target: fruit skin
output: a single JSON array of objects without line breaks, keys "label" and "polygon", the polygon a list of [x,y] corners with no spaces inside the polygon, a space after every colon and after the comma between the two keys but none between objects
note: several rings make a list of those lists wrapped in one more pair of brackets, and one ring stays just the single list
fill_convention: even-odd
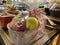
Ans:
[{"label": "fruit skin", "polygon": [[28,19],[27,17],[26,23],[26,27],[28,30],[32,30],[38,27],[39,24],[37,19],[34,17],[29,17]]},{"label": "fruit skin", "polygon": [[16,24],[19,26],[17,31],[25,31],[26,30],[26,26],[24,20],[23,22]]}]

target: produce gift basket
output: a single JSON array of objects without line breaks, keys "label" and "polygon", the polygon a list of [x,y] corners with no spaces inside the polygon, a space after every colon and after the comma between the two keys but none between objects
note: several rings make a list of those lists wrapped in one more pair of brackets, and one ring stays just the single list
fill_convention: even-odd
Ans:
[{"label": "produce gift basket", "polygon": [[41,38],[44,34],[45,24],[45,19],[48,19],[48,21],[49,19],[50,24],[54,25],[53,21],[52,23],[51,20],[50,21],[49,18],[47,18],[45,15],[44,17],[44,12],[38,8],[34,8],[34,9],[29,8],[29,9],[25,11],[21,11],[20,14],[19,14],[15,17],[14,17],[12,21],[7,25],[10,36],[13,44],[16,45],[30,45],[34,42]]}]

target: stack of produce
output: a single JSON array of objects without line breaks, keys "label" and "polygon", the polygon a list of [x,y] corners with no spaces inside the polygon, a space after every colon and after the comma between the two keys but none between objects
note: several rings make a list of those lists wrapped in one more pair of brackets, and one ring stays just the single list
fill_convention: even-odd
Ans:
[{"label": "stack of produce", "polygon": [[9,5],[8,7],[8,11],[6,12],[17,15],[19,12],[17,9],[18,8],[14,5]]}]

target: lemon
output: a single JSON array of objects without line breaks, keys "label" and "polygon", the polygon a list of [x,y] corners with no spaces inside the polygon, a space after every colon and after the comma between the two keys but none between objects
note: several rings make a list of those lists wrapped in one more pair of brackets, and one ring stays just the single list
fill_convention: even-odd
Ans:
[{"label": "lemon", "polygon": [[30,17],[26,19],[26,28],[30,30],[32,30],[38,27],[38,23],[39,24],[37,19],[34,17]]}]

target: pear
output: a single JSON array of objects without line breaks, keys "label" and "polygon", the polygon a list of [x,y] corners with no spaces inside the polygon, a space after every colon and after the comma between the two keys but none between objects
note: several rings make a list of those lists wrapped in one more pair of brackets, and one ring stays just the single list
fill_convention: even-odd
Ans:
[{"label": "pear", "polygon": [[37,19],[34,17],[30,17],[26,19],[26,28],[30,30],[32,30],[38,27],[39,24]]}]

